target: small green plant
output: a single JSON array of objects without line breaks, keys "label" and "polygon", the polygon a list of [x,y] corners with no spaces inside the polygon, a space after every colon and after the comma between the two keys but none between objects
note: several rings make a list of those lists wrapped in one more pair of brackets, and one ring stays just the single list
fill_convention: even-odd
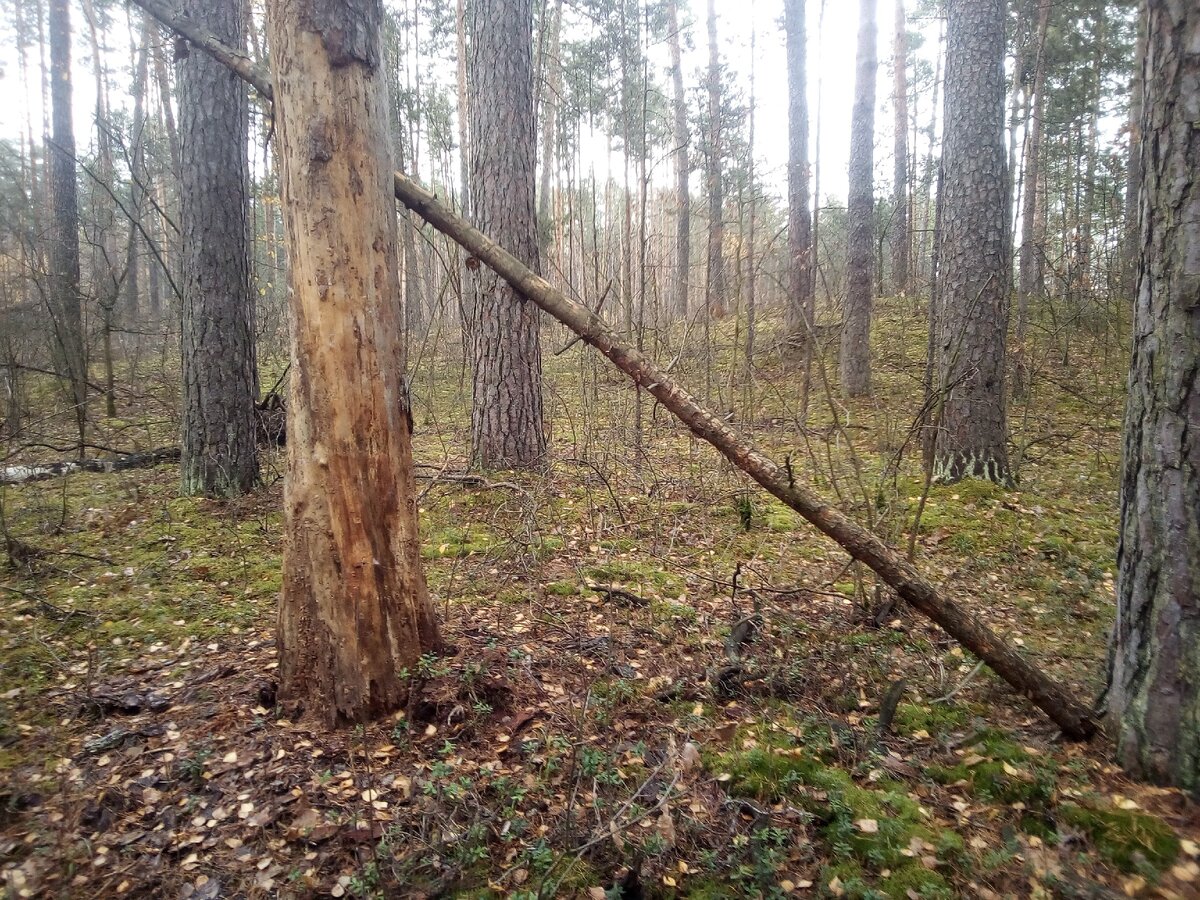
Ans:
[{"label": "small green plant", "polygon": [[212,757],[212,750],[206,747],[201,747],[189,756],[180,759],[179,768],[181,775],[186,779],[196,784],[202,783],[207,761]]},{"label": "small green plant", "polygon": [[419,676],[424,679],[429,679],[446,675],[450,670],[448,665],[435,654],[431,653],[425,653],[419,659],[417,665],[417,671]]},{"label": "small green plant", "polygon": [[348,892],[357,897],[373,897],[382,896],[380,891],[381,885],[381,878],[377,864],[373,861],[368,861],[360,872],[351,877],[348,887]]},{"label": "small green plant", "polygon": [[528,856],[530,867],[533,871],[540,873],[546,872],[553,866],[555,859],[554,851],[543,840],[539,840],[528,852]]},{"label": "small green plant", "polygon": [[746,492],[739,495],[735,504],[741,525],[744,532],[749,532],[753,526],[754,506],[753,498],[750,493]]}]

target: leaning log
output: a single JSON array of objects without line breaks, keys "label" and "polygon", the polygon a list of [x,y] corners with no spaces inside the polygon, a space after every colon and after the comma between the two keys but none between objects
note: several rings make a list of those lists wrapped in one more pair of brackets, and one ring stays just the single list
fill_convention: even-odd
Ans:
[{"label": "leaning log", "polygon": [[532,302],[591,344],[685,424],[692,432],[709,443],[764,488],[877,573],[908,604],[929,618],[981,659],[1014,688],[1045,712],[1072,739],[1087,739],[1097,727],[1088,711],[1061,685],[1027,661],[976,616],[941,592],[897,552],[793,477],[789,471],[775,463],[703,405],[644,354],[626,344],[598,315],[560,292],[402,173],[395,173],[395,195],[405,205],[500,275],[523,297]]},{"label": "leaning log", "polygon": [[[403,173],[397,172],[393,181],[397,199],[507,281],[517,293],[575,332],[662,404],[696,435],[705,440],[765,489],[870,568],[909,605],[933,621],[984,662],[1018,692],[1047,714],[1069,739],[1088,739],[1097,728],[1091,713],[1065,687],[1034,666],[975,615],[942,592],[892,548],[807,487],[797,482],[789,468],[781,467],[736,432],[644,354],[624,342],[594,311],[573,301]],[[272,93],[269,77],[243,55],[222,44],[164,0],[133,0],[136,4],[222,62],[269,99]]]}]

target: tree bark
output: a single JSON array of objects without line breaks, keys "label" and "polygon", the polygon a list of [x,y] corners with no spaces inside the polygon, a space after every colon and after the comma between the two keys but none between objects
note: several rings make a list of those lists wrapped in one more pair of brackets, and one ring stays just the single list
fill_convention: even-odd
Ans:
[{"label": "tree bark", "polygon": [[690,169],[687,112],[682,71],[678,0],[668,0],[670,55],[673,92],[672,107],[676,186],[675,196],[676,216],[675,268],[676,272],[674,311],[681,320],[686,317],[689,310],[691,202],[689,186]]},{"label": "tree bark", "polygon": [[562,87],[562,70],[560,56],[560,42],[562,15],[562,0],[555,0],[550,14],[548,48],[541,68],[546,81],[545,89],[542,98],[540,114],[542,119],[542,164],[537,198],[538,202],[538,213],[537,218],[541,240],[540,249],[544,253],[548,250],[553,230],[551,220],[551,192],[557,157],[557,115]]},{"label": "tree bark", "polygon": [[97,147],[96,177],[102,188],[100,195],[92,201],[95,235],[91,243],[91,264],[93,292],[101,315],[101,344],[104,379],[105,413],[110,419],[117,416],[115,393],[115,367],[113,339],[117,303],[124,279],[128,274],[127,261],[120,258],[116,225],[116,176],[113,153],[107,82],[100,43],[100,26],[92,0],[83,0],[81,5],[87,25],[93,61]]},{"label": "tree bark", "polygon": [[1147,41],[1146,5],[1139,4],[1129,116],[1128,152],[1124,206],[1124,224],[1121,245],[1121,289],[1124,297],[1133,300],[1136,292],[1140,243],[1138,208],[1142,180],[1141,137],[1143,91],[1142,75]]},{"label": "tree bark", "polygon": [[[537,271],[539,259],[535,217],[536,138],[533,105],[532,0],[471,0],[468,6],[471,39],[469,62],[472,208],[476,224],[505,243],[525,264]],[[543,425],[542,370],[538,312],[492,272],[478,268],[474,346],[472,429],[472,460],[482,468],[528,468],[543,464],[547,449]]]},{"label": "tree bark", "polygon": [[141,249],[144,242],[140,229],[143,223],[146,203],[148,174],[145,163],[145,110],[148,79],[150,46],[155,33],[153,17],[143,12],[132,89],[134,103],[130,139],[130,176],[131,204],[130,213],[136,220],[130,224],[126,254],[125,308],[127,315],[135,319],[139,310],[141,283],[140,279]]},{"label": "tree bark", "polygon": [[65,381],[82,454],[86,440],[87,405],[87,362],[81,301],[76,168],[72,105],[70,0],[50,0],[48,16],[51,82],[50,89],[52,124],[49,154],[49,183],[51,202],[48,296],[52,318],[56,367]]},{"label": "tree bark", "polygon": [[909,289],[909,264],[911,252],[911,242],[908,209],[909,166],[908,157],[908,91],[907,76],[908,54],[908,35],[904,0],[895,0],[895,22],[893,63],[894,73],[894,153],[893,190],[894,206],[891,249],[892,271],[892,291],[897,296],[907,295]]},{"label": "tree bark", "polygon": [[269,0],[266,12],[276,90],[276,121],[283,204],[291,269],[292,361],[288,416],[288,474],[285,490],[286,539],[279,623],[281,702],[302,704],[308,713],[332,726],[373,719],[402,707],[410,686],[402,670],[414,671],[422,654],[440,649],[440,638],[421,567],[403,359],[397,221],[390,195],[392,167],[379,33],[381,0],[346,0],[335,8],[319,0]]},{"label": "tree bark", "polygon": [[873,184],[873,157],[875,92],[877,71],[876,0],[860,0],[856,80],[852,114],[849,174],[848,218],[849,238],[846,306],[841,340],[840,377],[842,392],[848,397],[862,396],[870,392],[870,334],[874,289],[875,226]]},{"label": "tree bark", "polygon": [[[459,142],[459,208],[465,218],[471,219],[470,198],[470,170],[469,107],[467,69],[467,41],[466,0],[456,0],[456,59],[457,127]],[[475,316],[475,280],[464,260],[459,272],[460,294],[460,312],[464,357],[470,360]]]},{"label": "tree bark", "polygon": [[1014,394],[1021,398],[1027,393],[1029,377],[1026,350],[1030,298],[1037,293],[1042,283],[1041,270],[1045,252],[1043,231],[1039,242],[1038,220],[1042,177],[1041,170],[1041,156],[1044,137],[1043,121],[1045,105],[1046,59],[1046,40],[1052,0],[1039,0],[1038,24],[1035,40],[1035,55],[1032,105],[1027,126],[1019,256],[1017,311],[1013,358]]},{"label": "tree bark", "polygon": [[[180,113],[182,270],[183,286],[182,348],[183,406],[181,481],[184,493],[229,497],[251,491],[259,479],[254,408],[258,391],[252,296],[249,277],[248,170],[247,148],[248,108],[246,89],[236,76],[204,53],[190,52],[179,62],[177,83]],[[241,0],[210,0],[196,9],[211,32],[232,46],[241,47],[245,36]]]},{"label": "tree bark", "polygon": [[707,186],[709,223],[708,234],[706,293],[706,312],[710,315],[724,315],[727,290],[724,251],[724,188],[723,175],[721,69],[717,32],[715,0],[708,0],[707,24],[709,45],[708,92]]},{"label": "tree bark", "polygon": [[1006,445],[1005,347],[1010,279],[1004,128],[1005,79],[1003,70],[1005,15],[1004,0],[950,0],[947,7],[948,39],[945,87],[944,164],[944,196],[939,253],[941,333],[940,387],[944,401],[935,450],[934,477],[941,482],[953,482],[969,476],[1004,484],[1012,484]]},{"label": "tree bark", "polygon": [[788,346],[794,354],[797,350],[804,361],[811,358],[815,319],[812,218],[810,209],[809,128],[807,87],[807,38],[804,0],[788,0],[785,4],[785,25],[787,50],[789,138],[788,187],[788,299],[786,307],[786,330]]},{"label": "tree bark", "polygon": [[[767,490],[878,573],[908,603],[941,626],[1049,716],[1071,739],[1087,739],[1096,727],[1090,715],[1065,688],[1031,665],[976,617],[940,591],[896,552],[796,480],[788,467],[778,466],[735,432],[641,352],[627,346],[596,313],[557,290],[518,259],[402,173],[395,172],[391,183],[397,199],[504,278],[517,292],[579,335],[652,395],[695,434],[705,440]],[[175,29],[187,28],[206,42],[202,45],[217,58],[237,65],[237,56],[187,22],[179,20],[162,0],[133,0]],[[265,74],[252,68],[243,76],[269,98],[273,89]],[[327,236],[318,234],[313,241],[314,250],[323,247]]]},{"label": "tree bark", "polygon": [[1187,0],[1149,0],[1146,44],[1142,72],[1140,231],[1141,248],[1125,428],[1117,570],[1117,618],[1114,630],[1109,705],[1122,765],[1134,776],[1194,791],[1200,788],[1200,686],[1194,665],[1200,650],[1200,252],[1200,130],[1200,8]]}]

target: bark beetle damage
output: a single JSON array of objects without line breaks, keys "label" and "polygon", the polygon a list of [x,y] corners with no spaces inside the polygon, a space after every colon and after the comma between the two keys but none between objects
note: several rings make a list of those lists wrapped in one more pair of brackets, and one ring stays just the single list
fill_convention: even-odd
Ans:
[{"label": "bark beetle damage", "polygon": [[301,8],[299,17],[302,27],[318,35],[326,51],[331,67],[340,68],[356,63],[361,64],[373,72],[379,63],[374,36],[382,26],[381,3],[350,3],[345,0],[311,0]]},{"label": "bark beetle damage", "polygon": [[318,163],[326,163],[332,159],[334,150],[333,129],[327,119],[323,117],[317,117],[309,123],[307,138],[307,154],[310,161]]}]

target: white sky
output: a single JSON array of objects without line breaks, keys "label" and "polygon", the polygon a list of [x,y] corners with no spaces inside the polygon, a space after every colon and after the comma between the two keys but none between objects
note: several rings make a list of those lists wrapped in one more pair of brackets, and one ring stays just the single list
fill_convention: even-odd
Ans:
[{"label": "white sky", "polygon": [[[786,62],[782,26],[782,0],[716,0],[722,57],[748,98],[751,61],[750,42],[752,29],[757,32],[754,60],[756,87],[756,156],[759,174],[767,190],[782,200],[785,192],[788,140]],[[821,86],[821,197],[845,197],[858,10],[856,0],[825,0],[823,28],[818,35],[822,0],[808,0],[810,133],[815,143],[818,79]],[[21,85],[9,3],[4,5],[6,19],[0,26],[0,137],[16,139],[28,121],[39,138],[42,118],[36,47],[31,56],[33,85]],[[876,139],[877,195],[890,189],[892,130],[890,61],[893,23],[893,3],[879,0],[879,75],[877,85]],[[91,54],[83,15],[77,5],[73,11],[75,79],[74,111],[77,124],[77,141],[82,151],[94,138],[93,115],[95,100]],[[126,84],[131,61],[125,9],[113,6],[114,27],[110,29],[106,51],[114,109],[130,107]],[[681,7],[681,16],[690,29],[691,49],[684,52],[684,81],[694,87],[707,62],[706,0],[691,0]],[[937,22],[910,22],[910,30],[922,30],[927,38],[918,52],[932,63],[937,43]],[[651,48],[652,63],[658,65],[660,82],[669,91],[666,45]],[[448,81],[453,78],[453,60],[421,62],[435,78]],[[599,175],[603,175],[606,155],[599,140],[593,158]],[[922,128],[928,119],[928,108],[919,111]],[[669,167],[663,166],[662,178],[671,178]],[[815,145],[809,155],[815,159]]]}]

